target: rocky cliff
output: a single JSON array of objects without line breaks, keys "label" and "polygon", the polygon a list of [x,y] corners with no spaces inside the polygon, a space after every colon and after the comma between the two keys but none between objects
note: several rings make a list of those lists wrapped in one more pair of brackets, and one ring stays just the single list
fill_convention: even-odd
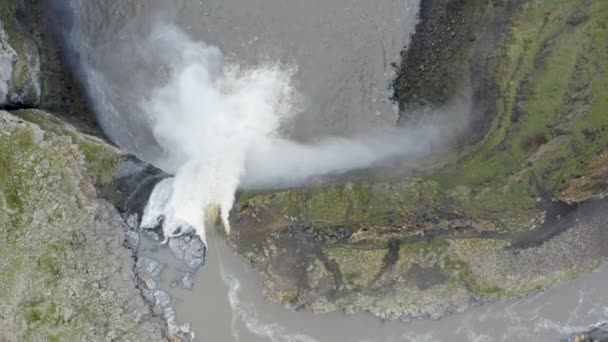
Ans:
[{"label": "rocky cliff", "polygon": [[443,106],[464,89],[471,89],[474,102],[470,132],[459,151],[448,156],[443,167],[415,178],[344,182],[316,188],[241,194],[231,217],[232,245],[262,273],[266,297],[289,306],[323,312],[334,310],[358,311],[363,309],[387,319],[439,317],[480,302],[522,296],[591,270],[608,257],[607,239],[608,149],[608,26],[608,2],[578,0],[530,1],[422,0],[419,25],[404,58],[396,85],[395,97],[402,110],[401,124],[407,124],[409,109]]},{"label": "rocky cliff", "polygon": [[[60,123],[49,114],[36,110],[10,112],[0,111],[0,260],[0,339],[11,341],[38,340],[58,341],[73,340],[161,340],[164,323],[153,314],[137,288],[138,281],[133,272],[134,265],[133,251],[123,247],[125,231],[120,215],[112,205],[96,196],[95,182],[104,180],[118,164],[119,152],[99,139],[81,134],[73,127]],[[26,121],[22,117],[34,119],[38,124]]]},{"label": "rocky cliff", "polygon": [[[151,286],[136,275],[135,245],[129,243],[133,236],[115,207],[123,209],[126,196],[134,189],[129,180],[129,165],[142,165],[100,138],[86,134],[81,131],[98,133],[92,116],[85,108],[77,84],[73,83],[64,65],[56,38],[47,26],[49,18],[42,11],[51,10],[38,1],[2,1],[0,8],[0,341],[54,341],[87,340],[160,341],[170,337],[178,341],[180,336],[169,336],[175,330],[166,317],[142,297],[142,291]],[[146,174],[145,165],[134,170]],[[41,108],[58,113],[54,114],[34,108]]]}]

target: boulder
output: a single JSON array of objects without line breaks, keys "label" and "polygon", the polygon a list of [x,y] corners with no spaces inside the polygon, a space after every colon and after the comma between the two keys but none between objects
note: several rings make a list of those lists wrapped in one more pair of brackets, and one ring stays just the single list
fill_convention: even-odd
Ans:
[{"label": "boulder", "polygon": [[206,246],[197,235],[192,232],[178,237],[170,237],[168,244],[174,256],[185,263],[191,270],[196,270],[202,266],[205,262]]}]

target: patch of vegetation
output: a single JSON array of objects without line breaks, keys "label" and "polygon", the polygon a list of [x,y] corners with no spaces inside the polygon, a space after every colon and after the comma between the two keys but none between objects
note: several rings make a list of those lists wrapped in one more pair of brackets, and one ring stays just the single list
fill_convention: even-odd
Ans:
[{"label": "patch of vegetation", "polygon": [[23,177],[27,176],[19,169],[23,167],[18,159],[19,156],[14,149],[19,149],[27,151],[32,149],[34,145],[32,131],[26,128],[13,131],[11,135],[0,135],[0,193],[3,195],[4,203],[8,210],[23,210],[23,203],[22,199],[28,189],[23,187]]},{"label": "patch of vegetation", "polygon": [[79,142],[80,148],[82,151],[88,164],[88,169],[95,180],[95,183],[102,186],[110,183],[116,173],[120,163],[120,157],[115,150],[101,144],[84,139]]},{"label": "patch of vegetation", "polygon": [[49,114],[39,110],[19,110],[12,113],[27,121],[35,124],[45,131],[45,134],[55,134],[61,136],[69,136],[73,143],[77,144],[83,153],[88,164],[88,169],[98,186],[104,186],[111,182],[113,177],[117,171],[121,159],[119,153],[114,149],[83,134],[78,132],[59,119]]},{"label": "patch of vegetation", "polygon": [[338,264],[341,273],[345,281],[357,287],[362,288],[368,286],[370,283],[380,271],[382,267],[384,258],[388,249],[371,249],[361,250],[353,248],[339,247],[332,247],[327,250],[328,255]]},{"label": "patch of vegetation", "polygon": [[[439,174],[437,178],[442,185],[449,188],[457,185],[501,187],[507,185],[511,177],[522,169],[524,175],[538,177],[543,190],[555,194],[559,191],[562,181],[580,175],[594,155],[608,145],[608,134],[599,134],[608,127],[608,117],[605,113],[608,89],[608,71],[607,46],[601,42],[608,40],[606,21],[608,17],[608,3],[573,0],[561,0],[550,2],[524,2],[514,16],[508,38],[494,74],[501,91],[496,104],[497,113],[489,130],[480,142],[464,150],[459,161]],[[523,199],[536,192],[533,186],[526,185],[527,177],[521,177],[517,181],[526,189],[519,191]],[[573,16],[580,16],[582,11],[587,19],[573,23]],[[517,203],[517,191],[510,198]],[[552,139],[561,138],[558,142],[550,146]],[[598,134],[585,134],[590,131]]]},{"label": "patch of vegetation", "polygon": [[299,289],[295,288],[293,290],[289,292],[284,294],[281,299],[282,299],[282,302],[286,303],[290,303],[294,301],[297,297],[299,293]]}]

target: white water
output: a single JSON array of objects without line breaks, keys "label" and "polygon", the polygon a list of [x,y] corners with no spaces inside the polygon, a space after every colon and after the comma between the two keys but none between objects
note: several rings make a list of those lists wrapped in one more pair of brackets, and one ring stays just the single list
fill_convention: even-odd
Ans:
[{"label": "white water", "polygon": [[[188,19],[197,8],[195,2],[183,1],[173,7],[159,1],[94,4],[79,0],[72,0],[79,29],[72,32],[71,41],[79,52],[88,89],[105,132],[122,148],[174,175],[173,180],[162,183],[162,202],[151,201],[143,218],[146,226],[151,227],[162,219],[165,236],[170,237],[191,227],[204,239],[207,213],[218,208],[224,227],[229,230],[228,215],[238,188],[271,188],[306,184],[316,176],[340,173],[376,165],[390,158],[413,162],[440,148],[466,126],[468,105],[459,105],[457,113],[431,115],[402,129],[395,129],[396,114],[387,104],[389,93],[377,91],[379,81],[390,82],[390,62],[398,62],[397,55],[415,22],[407,4],[394,4],[389,0],[382,8],[373,3],[322,3],[298,8],[301,12],[312,9],[311,17],[321,22],[302,22],[292,37],[277,37],[277,41],[295,49],[296,59],[272,53],[286,47],[270,45],[263,37],[252,33],[241,55],[231,52],[228,63],[218,48],[193,38],[174,22],[177,16]],[[286,19],[301,20],[299,12],[284,11],[278,4],[263,2],[252,8],[275,21],[274,10]],[[218,22],[217,28],[228,38],[239,27]],[[201,4],[206,14],[228,4]],[[263,48],[253,63],[246,51]],[[279,31],[263,27],[265,34],[273,39]],[[234,4],[236,8],[228,7],[237,18],[243,5]],[[381,45],[370,49],[365,44],[377,40]],[[367,7],[376,8],[377,18],[367,13]],[[391,26],[400,27],[399,34],[387,31]],[[255,30],[265,17],[250,23]],[[385,17],[397,17],[394,23],[384,22]],[[401,42],[389,38],[390,34],[403,38]],[[178,15],[180,5],[190,10]],[[218,37],[208,27],[206,36]],[[189,18],[186,30],[197,21]],[[298,91],[297,85],[307,86],[305,92]],[[285,20],[284,31],[292,28]],[[411,21],[401,24],[402,17]],[[334,17],[324,17],[334,11]],[[370,37],[358,37],[359,32]],[[395,14],[393,8],[404,12]]]},{"label": "white water", "polygon": [[205,221],[209,219],[207,210],[219,207],[223,226],[229,231],[228,215],[233,205],[234,195],[239,187],[260,188],[304,184],[312,177],[325,174],[338,173],[371,166],[390,157],[407,158],[414,161],[446,141],[446,136],[453,136],[455,129],[430,120],[399,129],[387,129],[382,135],[345,138],[337,137],[326,137],[311,145],[291,140],[283,132],[300,111],[299,95],[291,82],[296,66],[284,66],[279,63],[250,67],[225,63],[219,49],[192,40],[174,25],[157,26],[147,41],[140,44],[140,48],[151,52],[159,50],[174,52],[165,65],[167,78],[163,85],[150,91],[138,104],[150,127],[155,140],[162,152],[154,158],[153,163],[176,177],[160,184],[144,213],[144,227],[154,227],[162,216],[165,236],[170,237],[184,232],[183,227],[193,227],[201,238],[205,241]]}]

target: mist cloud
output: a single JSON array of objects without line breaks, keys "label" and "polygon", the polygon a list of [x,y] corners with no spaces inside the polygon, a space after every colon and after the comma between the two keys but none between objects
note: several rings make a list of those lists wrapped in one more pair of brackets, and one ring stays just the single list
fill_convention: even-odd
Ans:
[{"label": "mist cloud", "polygon": [[[463,126],[463,120],[453,120],[463,115],[452,115],[448,122],[444,116],[428,115],[424,120],[391,130],[377,136],[329,137],[307,144],[292,140],[282,132],[302,110],[301,97],[294,86],[295,67],[279,63],[250,66],[226,63],[217,48],[193,40],[174,25],[157,26],[148,38],[137,44],[138,53],[148,57],[147,63],[155,67],[147,69],[161,82],[152,82],[150,87],[122,97],[117,93],[98,97],[103,107],[110,108],[116,115],[100,115],[102,125],[110,130],[123,120],[129,124],[121,126],[122,131],[135,124],[136,128],[126,134],[122,132],[117,142],[175,177],[158,185],[144,214],[143,227],[152,226],[162,219],[165,235],[170,236],[184,231],[183,226],[193,227],[204,240],[206,219],[211,209],[219,208],[224,226],[228,229],[228,215],[233,204],[236,191],[240,188],[257,189],[306,185],[312,177],[381,165],[389,157],[413,162],[440,148]],[[97,81],[94,89],[112,87],[102,73],[90,67],[89,81]],[[151,135],[144,144],[132,131],[143,131],[146,136]],[[137,114],[124,114],[117,108],[135,110]],[[139,140],[137,144],[130,142],[125,136]],[[128,103],[116,105],[112,98]]]}]

